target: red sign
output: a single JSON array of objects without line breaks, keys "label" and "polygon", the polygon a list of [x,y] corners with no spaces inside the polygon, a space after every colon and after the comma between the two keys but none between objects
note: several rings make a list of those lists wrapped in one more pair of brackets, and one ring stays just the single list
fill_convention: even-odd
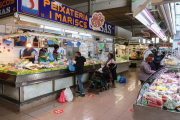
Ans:
[{"label": "red sign", "polygon": [[144,32],[142,29],[141,31],[145,36],[142,37],[150,37],[150,33],[148,32]]},{"label": "red sign", "polygon": [[55,110],[54,112],[55,114],[59,114],[63,113],[63,110]]},{"label": "red sign", "polygon": [[88,95],[88,97],[94,97],[94,95]]},{"label": "red sign", "polygon": [[133,109],[130,109],[131,112],[133,112]]},{"label": "red sign", "polygon": [[95,12],[90,20],[90,25],[92,25],[92,29],[94,30],[101,31],[101,27],[103,27],[105,21],[105,17],[104,16],[101,12],[97,13]]}]

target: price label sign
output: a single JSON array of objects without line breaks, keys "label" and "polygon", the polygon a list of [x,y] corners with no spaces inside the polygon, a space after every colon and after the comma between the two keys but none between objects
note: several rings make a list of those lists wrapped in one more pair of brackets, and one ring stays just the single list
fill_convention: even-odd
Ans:
[{"label": "price label sign", "polygon": [[54,112],[55,114],[59,114],[63,113],[63,110],[55,110]]}]

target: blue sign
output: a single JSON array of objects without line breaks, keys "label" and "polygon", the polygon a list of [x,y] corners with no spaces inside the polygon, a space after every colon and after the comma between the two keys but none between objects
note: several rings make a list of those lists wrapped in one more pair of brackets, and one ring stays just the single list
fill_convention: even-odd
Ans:
[{"label": "blue sign", "polygon": [[[98,22],[95,20],[93,21],[93,25],[91,24],[92,22],[91,20],[92,16],[86,14],[71,8],[67,6],[55,1],[56,0],[18,0],[18,12],[34,16],[45,19],[63,23],[86,29],[91,30],[93,30],[93,26],[94,26],[97,27],[99,23],[100,25],[102,22],[100,19]],[[101,25],[100,29],[95,31],[99,32],[114,36],[115,34],[115,26],[105,22],[103,22],[103,25]],[[95,23],[97,22],[97,24]]]},{"label": "blue sign", "polygon": [[0,18],[6,15],[13,14],[11,13],[17,12],[17,0],[0,0]]}]

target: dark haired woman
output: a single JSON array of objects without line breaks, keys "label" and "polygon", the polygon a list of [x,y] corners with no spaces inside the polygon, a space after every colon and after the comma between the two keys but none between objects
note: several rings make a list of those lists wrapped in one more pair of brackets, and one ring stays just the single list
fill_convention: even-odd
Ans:
[{"label": "dark haired woman", "polygon": [[113,87],[115,87],[114,79],[115,80],[117,80],[117,75],[116,70],[117,66],[115,60],[113,59],[114,57],[112,53],[109,53],[108,56],[108,60],[107,60],[105,65],[109,68],[113,78],[112,83]]},{"label": "dark haired woman", "polygon": [[154,55],[154,61],[153,61],[155,65],[157,71],[158,70],[161,68],[160,65],[161,60],[162,60],[160,55],[158,51],[156,51]]}]

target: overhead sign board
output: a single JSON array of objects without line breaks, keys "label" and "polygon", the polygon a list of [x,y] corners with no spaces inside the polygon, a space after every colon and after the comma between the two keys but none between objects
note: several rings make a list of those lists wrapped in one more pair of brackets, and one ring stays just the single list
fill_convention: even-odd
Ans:
[{"label": "overhead sign board", "polygon": [[9,15],[15,12],[17,12],[17,0],[0,0],[0,18],[4,17],[5,16]]},{"label": "overhead sign board", "polygon": [[114,36],[115,34],[115,26],[105,22],[104,23],[105,19],[102,14],[103,13],[95,13],[92,18],[92,16],[86,14],[71,8],[67,6],[55,1],[56,0],[18,0],[18,12],[28,15],[34,16],[36,17],[63,23],[74,26],[90,30],[96,31],[110,35]]}]

